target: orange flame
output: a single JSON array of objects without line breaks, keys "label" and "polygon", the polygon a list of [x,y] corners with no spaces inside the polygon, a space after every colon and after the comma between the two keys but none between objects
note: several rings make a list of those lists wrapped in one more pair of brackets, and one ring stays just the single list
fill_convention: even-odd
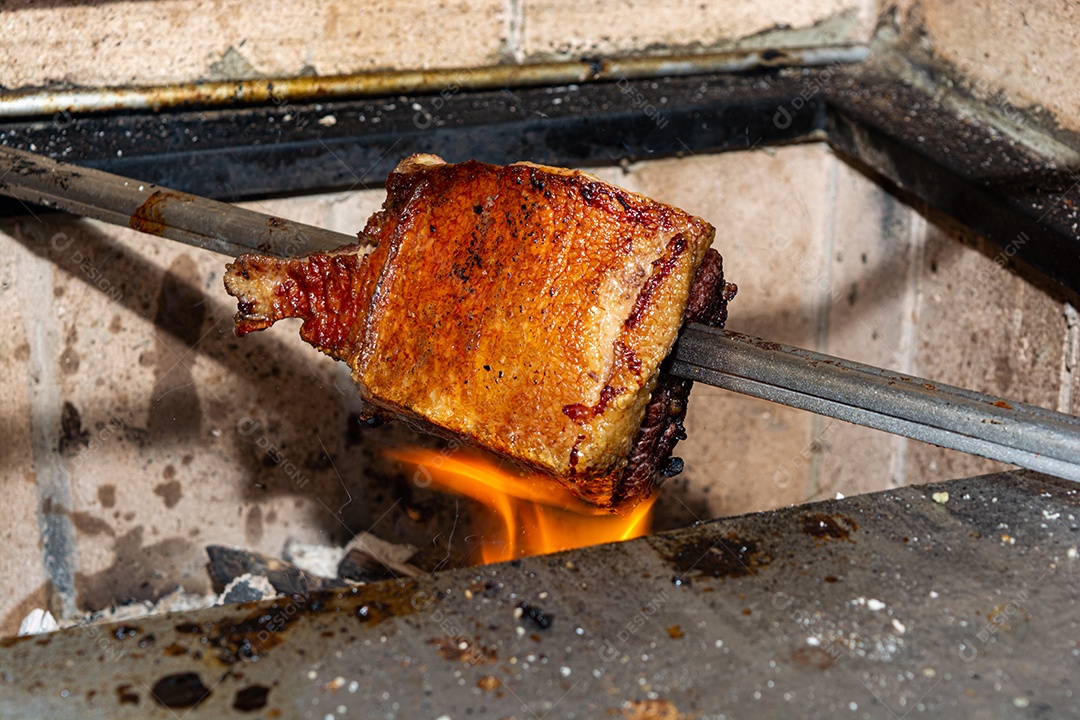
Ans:
[{"label": "orange flame", "polygon": [[460,451],[452,455],[421,449],[393,451],[391,456],[419,467],[413,479],[425,486],[429,482],[443,489],[473,498],[491,512],[481,517],[479,557],[483,564],[638,537],[647,534],[651,528],[651,511],[655,495],[644,501],[625,515],[616,515],[583,502],[550,479],[537,475],[523,475],[504,469],[489,459]]}]

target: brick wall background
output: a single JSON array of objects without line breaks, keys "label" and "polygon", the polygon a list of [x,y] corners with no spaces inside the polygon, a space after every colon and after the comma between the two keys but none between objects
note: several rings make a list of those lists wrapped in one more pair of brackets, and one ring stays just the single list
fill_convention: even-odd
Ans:
[{"label": "brick wall background", "polygon": [[[0,221],[0,474],[6,501],[0,508],[0,572],[9,590],[0,601],[0,634],[12,633],[30,607],[51,605],[59,612],[106,606],[114,597],[153,598],[177,586],[206,591],[205,544],[239,545],[278,555],[286,538],[337,543],[358,529],[411,540],[432,532],[449,501],[409,495],[379,453],[384,444],[410,438],[401,428],[360,433],[350,421],[357,402],[346,369],[311,351],[288,323],[239,341],[230,334],[234,304],[220,286],[226,258],[91,221],[30,216]],[[923,208],[912,207],[818,144],[784,148],[666,160],[596,171],[605,179],[697,213],[716,225],[727,274],[740,286],[728,327],[763,337],[1077,413],[1078,316],[1067,304],[997,265],[998,250]],[[867,40],[880,10],[874,3],[825,0],[789,3],[537,3],[521,0],[480,3],[214,3],[155,0],[93,4],[0,2],[0,84],[9,88],[65,83],[114,85],[389,68],[466,66],[575,56]],[[996,464],[699,385],[692,397],[683,475],[671,481],[658,507],[663,525],[992,470]],[[898,15],[912,33],[925,22],[928,49],[969,72],[974,89],[1066,130],[1078,125],[1077,90],[1064,80],[1075,31],[1067,9],[1036,1],[1023,24],[1014,9],[966,0],[903,5]],[[255,209],[352,234],[381,202],[382,190],[254,202]],[[267,460],[271,445],[282,463]]]}]

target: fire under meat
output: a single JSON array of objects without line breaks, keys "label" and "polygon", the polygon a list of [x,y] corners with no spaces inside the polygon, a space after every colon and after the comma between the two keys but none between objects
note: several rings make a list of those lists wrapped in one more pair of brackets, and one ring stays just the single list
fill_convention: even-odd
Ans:
[{"label": "fire under meat", "polygon": [[685,321],[722,326],[735,286],[725,283],[712,225],[679,209],[621,189],[584,172],[524,163],[499,166],[472,161],[451,165],[430,154],[405,159],[387,178],[384,207],[370,218],[358,243],[330,252],[285,259],[245,253],[226,268],[225,286],[238,300],[236,331],[240,336],[288,317],[302,318],[301,337],[328,355],[348,363],[370,419],[399,419],[422,430],[482,447],[562,485],[577,497],[607,511],[626,512],[652,495],[661,477],[679,472],[682,463],[670,455],[681,438],[691,382],[665,373],[665,362]]},{"label": "fire under meat", "polygon": [[651,510],[656,498],[655,493],[624,514],[614,514],[581,500],[567,489],[533,473],[525,472],[461,450],[451,455],[423,449],[408,449],[390,453],[393,457],[416,466],[421,484],[430,483],[437,488],[471,498],[483,507],[483,514],[473,515],[473,531],[480,537],[473,558],[477,564],[499,562],[643,536],[651,531]]}]

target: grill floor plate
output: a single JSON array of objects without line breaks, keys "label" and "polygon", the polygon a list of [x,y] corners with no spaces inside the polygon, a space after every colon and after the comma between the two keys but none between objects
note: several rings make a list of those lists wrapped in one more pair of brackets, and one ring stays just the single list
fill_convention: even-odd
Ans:
[{"label": "grill floor plate", "polygon": [[1076,662],[1079,494],[1077,486],[1030,472],[1020,471],[888,491],[715,521],[648,538],[409,580],[366,585],[351,593],[318,594],[82,628],[0,642],[0,715],[26,717],[171,717],[195,705],[201,716],[300,717],[352,716],[398,718],[475,717],[604,717],[675,708],[696,718],[802,716],[902,717],[913,709],[939,716],[990,717],[1080,715],[1080,703],[1071,690]]}]

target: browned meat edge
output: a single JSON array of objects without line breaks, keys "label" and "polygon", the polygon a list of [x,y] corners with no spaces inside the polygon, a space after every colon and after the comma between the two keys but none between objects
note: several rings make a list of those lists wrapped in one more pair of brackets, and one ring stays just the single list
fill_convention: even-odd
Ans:
[{"label": "browned meat edge", "polygon": [[[676,444],[686,436],[683,424],[693,381],[672,375],[669,370],[673,359],[669,356],[661,366],[657,384],[647,405],[644,420],[633,442],[621,482],[617,483],[609,508],[623,511],[650,496],[661,477],[671,477],[680,473],[683,465],[681,459],[671,457]],[[737,286],[724,281],[721,255],[716,250],[709,248],[692,281],[682,325],[695,322],[722,329],[727,318],[727,304],[737,293]],[[455,435],[427,422],[386,416],[371,406],[366,406],[360,420],[372,427],[397,419],[419,431],[448,439],[456,439]]]},{"label": "browned meat edge", "polygon": [[[669,370],[672,360],[670,355],[661,367],[657,385],[646,408],[645,418],[632,446],[622,481],[616,488],[611,505],[617,508],[627,501],[632,505],[648,497],[661,476],[670,477],[682,471],[682,459],[672,457],[675,444],[686,437],[683,422],[693,381],[673,376]],[[735,295],[737,287],[724,281],[721,255],[714,249],[709,249],[692,282],[683,324],[695,322],[722,329],[727,317],[727,304]]]}]

